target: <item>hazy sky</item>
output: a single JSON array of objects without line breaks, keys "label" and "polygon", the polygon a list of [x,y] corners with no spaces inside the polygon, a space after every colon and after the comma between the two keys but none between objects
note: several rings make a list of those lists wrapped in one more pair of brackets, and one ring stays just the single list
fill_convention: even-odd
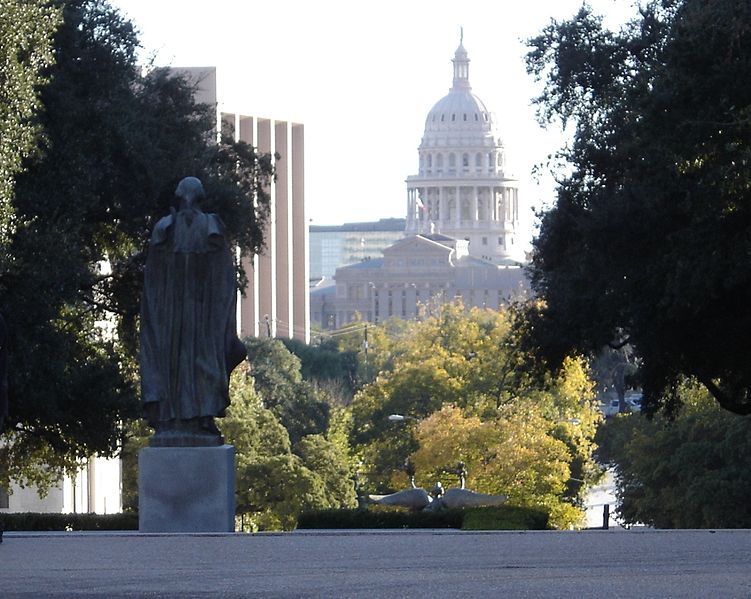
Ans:
[{"label": "hazy sky", "polygon": [[[406,216],[406,176],[417,173],[418,151],[428,110],[449,91],[453,74],[451,60],[459,43],[460,27],[464,28],[464,45],[470,57],[470,81],[474,91],[494,113],[515,175],[520,179],[520,201],[529,226],[532,222],[531,208],[550,201],[553,186],[549,178],[536,183],[531,174],[533,165],[543,161],[563,140],[558,131],[543,131],[537,124],[530,101],[539,89],[524,69],[525,40],[539,32],[552,18],[561,19],[574,15],[582,0],[528,0],[520,2],[468,0],[385,0],[369,3],[354,0],[112,0],[138,26],[146,57],[155,53],[158,66],[217,66],[220,99],[223,110],[304,123],[306,140],[306,200],[312,224],[328,224]],[[589,0],[612,27],[635,14],[630,0]]]}]

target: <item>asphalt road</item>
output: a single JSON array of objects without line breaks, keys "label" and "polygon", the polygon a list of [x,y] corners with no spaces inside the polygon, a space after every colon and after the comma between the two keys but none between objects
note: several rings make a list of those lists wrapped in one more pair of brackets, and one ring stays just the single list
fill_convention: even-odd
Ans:
[{"label": "asphalt road", "polygon": [[605,598],[751,598],[751,530],[688,531],[613,530],[569,532],[347,531],[299,532],[283,534],[231,535],[141,535],[134,533],[59,533],[55,534],[7,533],[0,547],[0,595],[3,599],[61,597],[146,598],[369,598],[461,598],[526,597]]}]

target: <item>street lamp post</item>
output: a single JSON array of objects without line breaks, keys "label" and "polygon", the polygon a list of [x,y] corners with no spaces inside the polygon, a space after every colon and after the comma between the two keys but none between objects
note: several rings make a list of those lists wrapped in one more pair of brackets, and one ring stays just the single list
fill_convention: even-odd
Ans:
[{"label": "street lamp post", "polygon": [[419,419],[414,417],[400,414],[391,414],[387,417],[389,421],[398,422],[403,422],[409,420],[415,421],[419,421]]}]

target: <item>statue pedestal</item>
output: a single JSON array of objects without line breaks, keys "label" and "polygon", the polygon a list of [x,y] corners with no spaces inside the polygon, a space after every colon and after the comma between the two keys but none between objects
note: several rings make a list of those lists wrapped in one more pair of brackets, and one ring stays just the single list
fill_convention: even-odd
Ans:
[{"label": "statue pedestal", "polygon": [[139,531],[151,533],[158,532],[233,532],[235,511],[235,449],[230,444],[214,447],[146,447],[139,452]]}]

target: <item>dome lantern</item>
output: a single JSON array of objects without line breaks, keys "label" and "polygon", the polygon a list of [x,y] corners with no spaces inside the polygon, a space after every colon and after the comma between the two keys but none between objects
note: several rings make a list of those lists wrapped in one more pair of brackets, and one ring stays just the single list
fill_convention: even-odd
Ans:
[{"label": "dome lantern", "polygon": [[469,81],[469,60],[468,55],[463,45],[463,29],[462,27],[460,37],[460,42],[459,46],[455,52],[455,56],[452,60],[454,67],[453,89],[463,89],[470,90],[471,88]]}]

